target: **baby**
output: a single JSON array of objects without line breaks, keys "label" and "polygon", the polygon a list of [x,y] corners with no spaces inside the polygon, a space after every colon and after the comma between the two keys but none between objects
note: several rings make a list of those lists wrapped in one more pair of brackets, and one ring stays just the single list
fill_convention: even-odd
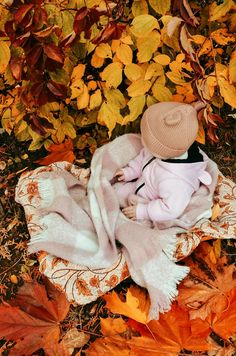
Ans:
[{"label": "baby", "polygon": [[209,185],[212,180],[211,176],[206,171],[207,162],[204,159],[195,141],[198,131],[197,109],[188,104],[173,102],[164,102],[155,104],[148,108],[145,112],[141,121],[141,140],[144,147],[137,156],[125,167],[116,171],[115,176],[119,182],[127,182],[117,187],[117,193],[120,199],[123,213],[129,218],[133,220],[148,220],[155,222],[171,220],[180,217],[188,205],[190,201],[192,194],[198,190],[201,184]]}]

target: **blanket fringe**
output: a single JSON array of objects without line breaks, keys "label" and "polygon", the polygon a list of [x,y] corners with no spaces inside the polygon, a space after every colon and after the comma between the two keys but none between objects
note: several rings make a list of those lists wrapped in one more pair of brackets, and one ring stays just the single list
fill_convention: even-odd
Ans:
[{"label": "blanket fringe", "polygon": [[49,206],[53,203],[55,197],[54,186],[55,183],[50,179],[46,178],[45,179],[41,178],[41,180],[39,177],[38,182],[38,189],[41,200],[41,207],[44,208],[48,207]]}]

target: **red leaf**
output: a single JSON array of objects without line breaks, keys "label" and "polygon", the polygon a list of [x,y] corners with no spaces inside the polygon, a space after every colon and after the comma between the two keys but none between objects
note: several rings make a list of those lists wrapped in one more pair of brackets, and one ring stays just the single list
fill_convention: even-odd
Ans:
[{"label": "red leaf", "polygon": [[117,24],[113,21],[112,21],[108,23],[102,32],[95,37],[94,38],[92,41],[92,43],[96,44],[105,43],[111,40],[115,39],[119,39],[121,36],[123,31],[125,30],[126,26],[125,24]]},{"label": "red leaf", "polygon": [[83,7],[79,10],[78,10],[74,20],[73,30],[77,35],[81,35],[79,34],[84,31],[87,32],[90,30],[91,26],[99,21],[100,16],[106,13],[105,11],[99,11],[95,9],[97,8],[88,9],[87,7]]},{"label": "red leaf", "polygon": [[67,89],[65,85],[57,83],[51,80],[47,83],[47,88],[56,96],[62,98],[66,98],[67,94]]},{"label": "red leaf", "polygon": [[30,117],[26,115],[25,118],[25,120],[29,125],[32,129],[34,131],[40,135],[44,136],[46,133],[45,129],[44,129],[39,120],[35,115],[30,116]]},{"label": "red leaf", "polygon": [[[28,65],[34,67],[40,58],[43,52],[42,46],[38,43],[39,44],[34,45],[31,50],[27,53],[27,57],[26,57]],[[42,58],[41,59],[42,61]]]},{"label": "red leaf", "polygon": [[25,4],[27,5],[22,5],[16,12],[14,16],[16,24],[20,24],[24,18],[29,12],[33,7],[35,5],[31,4]]},{"label": "red leaf", "polygon": [[5,31],[8,37],[10,38],[11,42],[13,42],[15,40],[16,34],[15,35],[14,21],[7,21],[5,24],[4,29],[5,27]]},{"label": "red leaf", "polygon": [[75,160],[75,156],[73,150],[73,143],[71,139],[67,139],[64,143],[51,145],[48,149],[51,153],[47,156],[37,161],[35,161],[41,165],[48,165],[55,162],[62,161],[66,161],[71,163]]},{"label": "red leaf", "polygon": [[84,31],[87,25],[87,21],[86,18],[89,12],[89,9],[86,7],[82,7],[81,9],[77,11],[74,21],[73,29],[76,34],[80,34],[83,30]]},{"label": "red leaf", "polygon": [[61,63],[62,65],[64,60],[64,56],[63,54],[58,47],[54,44],[45,44],[43,48],[44,49],[44,53],[50,58],[55,61]]}]

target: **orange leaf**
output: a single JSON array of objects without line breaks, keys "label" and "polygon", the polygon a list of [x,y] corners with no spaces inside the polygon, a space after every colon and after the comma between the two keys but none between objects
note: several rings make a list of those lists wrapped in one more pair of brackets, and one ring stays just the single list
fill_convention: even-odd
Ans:
[{"label": "orange leaf", "polygon": [[[162,356],[166,355],[175,356],[182,350],[199,351],[205,351],[211,349],[211,345],[209,345],[205,339],[210,334],[210,329],[208,325],[203,330],[195,326],[194,333],[192,331],[192,324],[196,321],[191,321],[190,322],[188,312],[173,304],[171,311],[165,314],[162,314],[159,321],[151,321],[145,326],[135,321],[129,322],[125,325],[129,325],[133,328],[122,332],[122,325],[116,325],[116,319],[114,319],[114,327],[117,332],[116,336],[110,327],[110,333],[107,327],[106,332],[107,337],[99,339],[92,343],[86,353],[86,355],[90,356],[102,354],[114,355],[115,356],[132,355],[139,356],[148,355],[153,356],[158,355]],[[134,331],[135,328],[142,336],[138,336]],[[128,339],[126,335],[129,335]]]},{"label": "orange leaf", "polygon": [[121,314],[129,317],[141,323],[146,324],[148,319],[148,313],[150,305],[150,302],[145,291],[138,287],[130,287],[127,292],[126,297],[126,301],[124,302],[119,298],[118,294],[114,291],[108,294],[103,296],[106,302],[106,306],[112,313]]},{"label": "orange leaf", "polygon": [[55,162],[62,161],[66,161],[71,163],[75,160],[75,156],[73,150],[73,143],[71,139],[69,137],[64,143],[58,144],[54,144],[50,145],[48,149],[51,153],[45,157],[41,159],[36,161],[38,163],[42,165],[48,165]]},{"label": "orange leaf", "polygon": [[63,349],[62,345],[58,344],[60,333],[60,327],[59,322],[65,318],[69,310],[69,304],[67,301],[64,293],[58,292],[50,283],[48,290],[52,297],[51,301],[48,299],[47,292],[44,286],[32,281],[33,282],[26,282],[19,290],[14,300],[10,301],[10,305],[6,306],[4,305],[0,306],[0,337],[4,337],[8,340],[13,340],[17,342],[10,353],[16,355],[27,354],[31,354],[43,347],[47,354],[52,356],[54,352],[61,355],[69,355]]},{"label": "orange leaf", "polygon": [[204,320],[212,311],[218,315],[219,315],[230,306],[230,301],[232,297],[232,292],[236,285],[236,280],[234,276],[236,268],[234,265],[227,265],[227,259],[225,256],[217,259],[215,254],[215,259],[212,259],[212,249],[214,253],[214,248],[205,242],[200,245],[195,251],[192,256],[185,259],[186,264],[191,268],[191,272],[179,287],[179,291],[178,302],[183,306],[189,309],[191,319],[200,318]]},{"label": "orange leaf", "polygon": [[231,336],[236,333],[236,290],[232,291],[232,296],[230,306],[218,316],[214,313],[210,313],[208,316],[204,321],[198,318],[198,319],[193,320],[192,329],[193,334],[195,333],[198,328],[199,331],[200,327],[203,332],[204,332],[208,330],[213,331],[223,339],[227,339]]},{"label": "orange leaf", "polygon": [[113,335],[120,334],[126,331],[128,326],[127,325],[125,321],[121,318],[111,318],[107,317],[109,318],[101,318],[101,330],[104,336],[109,336]]}]

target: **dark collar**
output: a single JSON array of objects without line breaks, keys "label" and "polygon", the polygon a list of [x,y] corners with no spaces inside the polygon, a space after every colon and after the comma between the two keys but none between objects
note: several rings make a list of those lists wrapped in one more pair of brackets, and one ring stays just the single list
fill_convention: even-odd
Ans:
[{"label": "dark collar", "polygon": [[188,157],[185,159],[165,159],[167,160],[162,159],[163,162],[174,163],[192,163],[201,162],[205,159],[203,159],[203,155],[201,154],[198,146],[196,140],[190,147],[188,151]]}]

